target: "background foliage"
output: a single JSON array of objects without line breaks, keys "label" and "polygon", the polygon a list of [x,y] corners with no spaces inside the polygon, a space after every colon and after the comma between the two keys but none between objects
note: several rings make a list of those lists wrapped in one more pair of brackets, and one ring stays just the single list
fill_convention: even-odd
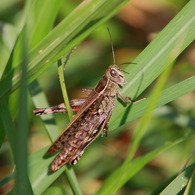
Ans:
[{"label": "background foliage", "polygon": [[[140,1],[103,0],[95,1],[67,1],[57,0],[27,1],[13,0],[7,1],[1,0],[0,14],[1,22],[0,57],[1,61],[0,72],[1,77],[0,84],[0,156],[1,160],[0,167],[0,193],[47,194],[114,194],[118,192],[122,194],[174,194],[181,193],[192,194],[195,190],[193,168],[194,170],[194,154],[195,105],[194,48],[195,17],[194,15],[195,1],[155,1],[151,0],[144,3]],[[142,100],[127,106],[117,103],[109,125],[109,135],[105,138],[98,138],[87,150],[77,165],[72,167],[64,167],[51,175],[48,171],[49,165],[54,157],[45,159],[43,157],[48,147],[70,121],[65,114],[43,116],[41,122],[40,117],[34,117],[31,110],[35,107],[45,107],[63,102],[58,76],[56,60],[67,54],[74,46],[75,48],[65,69],[65,78],[69,99],[86,96],[81,92],[81,88],[93,88],[102,76],[109,64],[113,64],[110,42],[106,27],[110,28],[114,45],[117,64],[125,62],[133,62],[137,64],[124,65],[125,75],[127,82],[126,86],[122,89],[122,93],[131,97],[135,100]],[[184,166],[188,159],[189,163]]]}]

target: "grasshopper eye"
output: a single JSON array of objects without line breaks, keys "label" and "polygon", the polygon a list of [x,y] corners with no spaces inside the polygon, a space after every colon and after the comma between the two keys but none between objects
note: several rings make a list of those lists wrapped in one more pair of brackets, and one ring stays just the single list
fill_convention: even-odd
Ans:
[{"label": "grasshopper eye", "polygon": [[117,76],[117,72],[115,70],[111,70],[110,73],[112,77],[116,77]]}]

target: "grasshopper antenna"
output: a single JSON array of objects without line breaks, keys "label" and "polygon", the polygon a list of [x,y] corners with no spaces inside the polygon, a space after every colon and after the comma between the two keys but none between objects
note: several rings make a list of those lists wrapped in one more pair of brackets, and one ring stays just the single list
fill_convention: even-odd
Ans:
[{"label": "grasshopper antenna", "polygon": [[114,50],[113,42],[111,34],[109,28],[107,27],[108,32],[109,34],[111,45],[113,58],[114,66],[116,64],[116,60]]}]

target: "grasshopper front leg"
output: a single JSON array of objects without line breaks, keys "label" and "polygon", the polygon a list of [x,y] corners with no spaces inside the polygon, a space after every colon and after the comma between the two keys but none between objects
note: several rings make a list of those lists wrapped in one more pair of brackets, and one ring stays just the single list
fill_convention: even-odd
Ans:
[{"label": "grasshopper front leg", "polygon": [[123,95],[120,91],[119,89],[118,93],[117,93],[120,98],[127,104],[128,104],[132,101],[130,97],[124,96]]}]

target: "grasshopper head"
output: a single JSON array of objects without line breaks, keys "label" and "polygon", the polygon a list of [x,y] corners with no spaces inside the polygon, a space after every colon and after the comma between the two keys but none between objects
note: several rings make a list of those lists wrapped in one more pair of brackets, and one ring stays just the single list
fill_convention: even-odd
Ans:
[{"label": "grasshopper head", "polygon": [[126,83],[125,80],[123,72],[117,65],[111,65],[106,71],[106,77],[112,81],[113,82],[121,86],[125,84]]}]

